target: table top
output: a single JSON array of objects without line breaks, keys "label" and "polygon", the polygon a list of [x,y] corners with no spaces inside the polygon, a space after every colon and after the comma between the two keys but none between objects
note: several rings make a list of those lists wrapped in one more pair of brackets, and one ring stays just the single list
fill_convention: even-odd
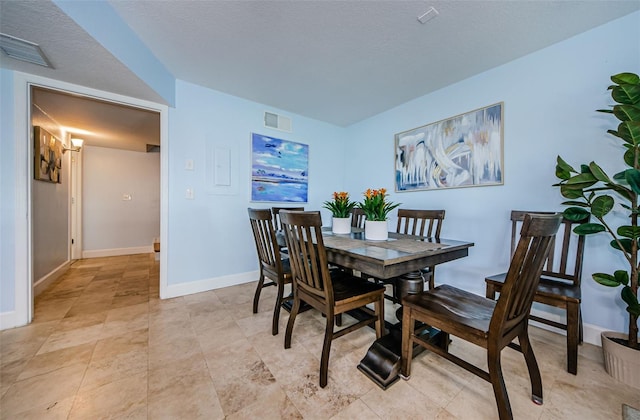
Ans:
[{"label": "table top", "polygon": [[385,279],[394,277],[427,267],[439,264],[467,256],[468,250],[475,243],[441,238],[437,239],[389,232],[389,239],[382,241],[365,240],[363,229],[352,228],[352,232],[348,234],[333,234],[330,229],[323,230],[323,241],[326,249],[329,262],[357,270],[378,278]]}]

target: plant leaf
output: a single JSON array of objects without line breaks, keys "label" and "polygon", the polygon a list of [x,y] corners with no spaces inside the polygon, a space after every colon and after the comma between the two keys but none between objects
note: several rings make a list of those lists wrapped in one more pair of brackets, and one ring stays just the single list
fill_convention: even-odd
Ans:
[{"label": "plant leaf", "polygon": [[627,271],[623,270],[616,270],[614,273],[615,280],[619,282],[620,284],[624,285],[628,285],[629,283],[629,275]]},{"label": "plant leaf", "polygon": [[621,104],[632,104],[637,103],[640,99],[640,85],[634,84],[625,84],[627,83],[614,86],[611,90],[611,95],[613,99],[617,102]]},{"label": "plant leaf", "polygon": [[611,79],[614,83],[619,84],[636,84],[640,83],[640,77],[636,74],[628,72],[624,72],[611,76]]},{"label": "plant leaf", "polygon": [[612,275],[604,273],[595,273],[591,276],[596,282],[604,286],[611,287],[618,287],[620,284]]},{"label": "plant leaf", "polygon": [[[631,239],[624,238],[620,238],[619,241],[622,246],[623,247],[625,252],[630,253],[631,253],[632,241]],[[618,250],[623,251],[620,247],[617,241],[613,240],[609,243],[611,247]]]},{"label": "plant leaf", "polygon": [[636,194],[640,193],[640,171],[636,169],[628,169],[625,173],[625,178],[629,184],[633,192],[637,193]]},{"label": "plant leaf", "polygon": [[617,105],[613,107],[613,113],[619,120],[624,121],[640,121],[640,110],[637,106],[631,105]]},{"label": "plant leaf", "polygon": [[595,162],[591,162],[589,165],[590,170],[593,176],[598,180],[606,183],[607,182],[611,182],[611,181],[608,176]]},{"label": "plant leaf", "polygon": [[624,160],[627,165],[631,167],[635,167],[635,148],[628,148],[628,149],[624,154]]},{"label": "plant leaf", "polygon": [[621,138],[631,144],[636,145],[640,144],[640,121],[624,121],[619,124],[617,131],[614,135]]},{"label": "plant leaf", "polygon": [[607,214],[612,210],[615,203],[614,199],[608,195],[601,195],[596,198],[592,203],[591,208],[591,213],[595,216],[600,218],[605,216]]},{"label": "plant leaf", "polygon": [[[557,157],[556,174],[558,178],[565,179],[569,179],[571,175],[569,174],[573,173],[576,173],[575,169],[572,167],[567,163],[558,155]],[[563,175],[563,176],[558,175],[559,173]]]},{"label": "plant leaf", "polygon": [[585,223],[575,227],[573,231],[579,235],[586,235],[593,234],[606,231],[603,225],[596,223]]},{"label": "plant leaf", "polygon": [[631,305],[627,307],[627,310],[631,315],[636,317],[640,317],[640,304],[636,305]]},{"label": "plant leaf", "polygon": [[561,195],[564,197],[568,199],[573,199],[582,198],[583,196],[582,188],[577,188],[573,186],[562,185],[560,189]]},{"label": "plant leaf", "polygon": [[626,302],[629,306],[636,306],[639,304],[636,296],[633,292],[631,288],[628,286],[624,286],[622,289],[621,293],[621,297],[625,303]]},{"label": "plant leaf", "polygon": [[566,219],[574,221],[579,221],[584,219],[590,216],[590,212],[583,208],[577,207],[569,207],[563,211],[563,215]]},{"label": "plant leaf", "polygon": [[640,237],[640,227],[636,226],[619,226],[617,230],[617,234],[620,236],[633,239],[636,239]]},{"label": "plant leaf", "polygon": [[566,201],[562,203],[562,205],[573,206],[577,206],[586,208],[590,207],[588,203],[577,201]]}]

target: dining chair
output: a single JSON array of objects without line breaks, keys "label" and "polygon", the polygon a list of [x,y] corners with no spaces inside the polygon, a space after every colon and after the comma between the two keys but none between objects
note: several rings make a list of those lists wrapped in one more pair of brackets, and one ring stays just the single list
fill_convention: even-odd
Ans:
[{"label": "dining chair", "polygon": [[[280,216],[288,249],[293,276],[293,305],[287,325],[284,348],[290,348],[294,324],[303,300],[326,316],[326,324],[320,366],[320,387],[325,388],[328,380],[328,365],[332,341],[348,333],[368,325],[375,324],[376,338],[380,338],[384,331],[384,286],[372,283],[341,270],[330,270],[322,235],[322,223],[320,211],[299,212],[281,211]],[[362,317],[354,323],[335,332],[334,322],[335,316],[358,308],[362,309]],[[373,311],[365,306],[369,304],[375,305]]]},{"label": "dining chair", "polygon": [[277,293],[272,322],[272,335],[277,335],[280,311],[284,301],[292,300],[292,297],[284,298],[284,285],[292,283],[292,276],[288,257],[283,259],[276,238],[276,234],[273,223],[271,210],[267,209],[255,209],[249,208],[248,213],[255,241],[259,262],[260,274],[253,301],[253,313],[258,313],[258,305],[261,291],[264,287],[277,286]]},{"label": "dining chair", "polygon": [[356,207],[351,212],[351,226],[357,228],[364,229],[364,227],[366,219],[363,209]]},{"label": "dining chair", "polygon": [[[538,365],[528,335],[528,319],[537,285],[545,262],[553,244],[553,240],[562,220],[562,214],[542,215],[525,214],[520,235],[499,299],[495,301],[448,285],[442,285],[430,290],[403,298],[402,361],[401,371],[404,378],[409,380],[414,343],[424,347],[458,365],[492,384],[500,420],[513,418],[501,367],[501,350],[508,345],[524,354],[531,384],[533,403],[542,404],[543,398],[542,382]],[[488,372],[449,352],[450,334],[486,349]],[[429,334],[423,334],[430,327],[441,331],[442,337],[436,342],[429,340]],[[416,323],[424,323],[425,327],[414,329],[405,327]],[[517,336],[518,344],[512,342]]]},{"label": "dining chair", "polygon": [[[445,210],[398,209],[396,231],[398,233],[434,238],[439,239],[443,221],[445,216]],[[408,293],[418,293],[424,290],[424,283],[428,283],[429,291],[435,287],[435,266],[429,266],[403,276],[390,279],[385,281],[386,284],[392,284],[393,287],[391,296],[385,296],[394,303],[400,303],[401,299]]]},{"label": "dining chair", "polygon": [[[566,313],[565,322],[561,322],[538,315],[530,315],[529,319],[567,331],[567,372],[577,375],[578,346],[583,340],[583,328],[581,310],[581,280],[585,240],[585,236],[571,233],[575,227],[589,221],[589,215],[579,220],[571,220],[563,218],[562,224],[554,241],[552,250],[544,268],[534,296],[534,302],[560,308]],[[511,214],[511,256],[514,253],[517,233],[524,219],[525,214],[550,214],[550,212],[534,212],[513,210]],[[504,285],[506,273],[502,273],[486,277],[486,298],[495,299],[496,293],[500,293]]]},{"label": "dining chair", "polygon": [[282,210],[297,211],[304,211],[304,207],[272,207],[271,210],[273,217],[274,224],[276,231],[280,231],[282,228],[280,218],[280,211]]}]

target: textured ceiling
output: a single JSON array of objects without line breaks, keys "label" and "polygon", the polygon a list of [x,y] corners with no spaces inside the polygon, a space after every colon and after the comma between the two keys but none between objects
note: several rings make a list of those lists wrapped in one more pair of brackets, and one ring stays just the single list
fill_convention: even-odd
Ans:
[{"label": "textured ceiling", "polygon": [[[349,125],[410,100],[505,63],[640,9],[639,0],[615,1],[324,1],[198,1],[116,0],[108,2],[149,49],[176,78],[295,113],[342,126]],[[0,31],[40,44],[56,69],[49,69],[0,56],[0,63],[3,67],[164,104],[163,99],[49,0],[26,1],[0,0]],[[425,24],[419,24],[417,17],[434,6],[440,15]],[[123,137],[121,130],[130,130],[122,119],[110,137]],[[62,107],[55,111],[57,120],[64,124],[67,118]],[[94,124],[88,114],[84,125]]]}]

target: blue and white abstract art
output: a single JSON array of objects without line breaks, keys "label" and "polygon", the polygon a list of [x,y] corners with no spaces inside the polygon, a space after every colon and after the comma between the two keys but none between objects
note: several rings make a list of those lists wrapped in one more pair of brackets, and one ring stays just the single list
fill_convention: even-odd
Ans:
[{"label": "blue and white abstract art", "polygon": [[309,149],[308,145],[275,138],[258,134],[252,132],[252,176],[251,201],[268,202],[307,202],[308,196],[308,157]]}]

